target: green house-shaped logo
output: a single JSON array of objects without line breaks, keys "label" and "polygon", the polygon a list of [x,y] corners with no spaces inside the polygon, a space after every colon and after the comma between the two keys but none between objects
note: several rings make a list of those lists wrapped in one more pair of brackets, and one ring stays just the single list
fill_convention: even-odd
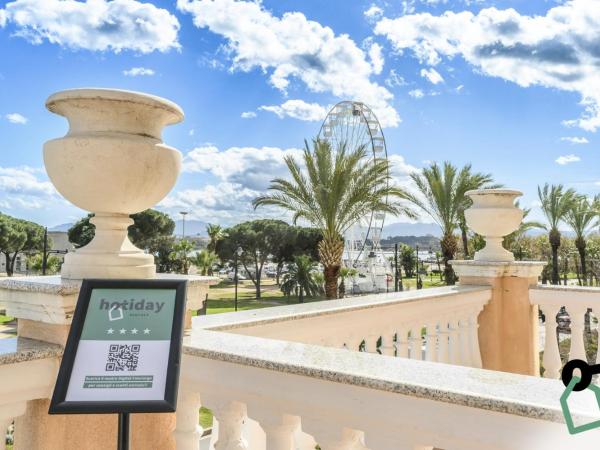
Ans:
[{"label": "green house-shaped logo", "polygon": [[[580,378],[573,376],[569,384],[566,388],[560,399],[561,408],[570,434],[575,434],[597,428],[600,428],[600,420],[597,420],[590,423],[578,426],[575,426],[567,401],[573,391],[574,387],[580,380]],[[600,410],[600,387],[591,383],[587,389],[593,391]]]}]

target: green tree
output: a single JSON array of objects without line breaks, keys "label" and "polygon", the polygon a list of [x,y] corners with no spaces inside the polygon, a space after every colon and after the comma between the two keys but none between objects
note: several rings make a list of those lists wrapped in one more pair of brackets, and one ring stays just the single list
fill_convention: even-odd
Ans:
[{"label": "green tree", "polygon": [[175,258],[174,249],[176,241],[175,237],[171,236],[159,236],[149,241],[147,251],[154,256],[154,261],[157,268],[157,272],[162,273],[170,273],[176,271],[178,267],[178,260]]},{"label": "green tree", "polygon": [[224,230],[221,225],[215,224],[211,224],[209,223],[206,228],[207,233],[209,237],[209,242],[207,248],[211,252],[216,253],[217,247],[220,241],[226,236],[226,232]]},{"label": "green tree", "polygon": [[446,284],[450,285],[455,284],[456,280],[455,274],[449,262],[453,259],[458,249],[457,240],[454,232],[460,225],[461,215],[465,208],[466,200],[465,193],[473,187],[474,179],[487,181],[491,180],[490,175],[473,174],[470,165],[463,166],[460,170],[449,162],[444,162],[441,167],[435,162],[429,167],[423,169],[421,173],[413,173],[411,176],[421,196],[411,195],[411,201],[430,216],[440,227],[442,231],[442,239],[440,243],[444,265],[444,276]]},{"label": "green tree", "polygon": [[289,228],[288,224],[279,220],[264,219],[240,223],[226,230],[226,235],[217,247],[217,253],[221,261],[235,261],[237,248],[242,248],[242,255],[236,258],[243,266],[255,287],[256,298],[261,298],[261,283],[263,267],[270,255],[277,253],[279,247],[284,241]]},{"label": "green tree", "polygon": [[[523,208],[523,218],[517,230],[504,237],[503,242],[503,246],[507,249],[511,250],[518,258],[522,259],[523,253],[523,247],[522,242],[528,231],[535,229],[543,229],[545,225],[539,222],[526,220],[531,212],[531,208]],[[518,200],[514,206],[520,207]]]},{"label": "green tree", "polygon": [[341,266],[344,245],[343,236],[347,229],[360,219],[374,212],[384,212],[393,215],[405,214],[413,218],[413,212],[398,201],[409,197],[405,191],[390,184],[390,166],[387,159],[369,160],[366,145],[350,149],[344,142],[335,148],[325,141],[314,140],[312,150],[306,141],[303,156],[303,167],[291,155],[284,158],[292,180],[280,178],[273,179],[270,186],[270,194],[260,196],[254,200],[254,206],[276,206],[292,212],[294,224],[300,219],[304,219],[322,232],[323,238],[319,243],[319,258],[324,268],[326,298],[336,298],[338,293],[338,277]]},{"label": "green tree", "polygon": [[400,252],[400,265],[404,270],[406,277],[410,278],[414,276],[415,272],[416,262],[416,256],[415,249],[412,247],[401,243]]},{"label": "green tree", "polygon": [[194,256],[192,262],[198,269],[201,275],[213,275],[213,267],[219,257],[213,252],[206,249],[203,249]]},{"label": "green tree", "polygon": [[17,257],[21,253],[27,253],[38,252],[43,249],[44,231],[43,227],[35,223],[5,215],[0,215],[0,252],[5,255],[6,263],[6,272],[8,277],[14,275],[14,268]]},{"label": "green tree", "polygon": [[175,263],[175,267],[176,271],[187,275],[189,272],[190,261],[189,254],[194,248],[194,244],[186,239],[181,239],[174,244],[172,252],[170,256]]},{"label": "green tree", "polygon": [[[132,243],[138,247],[144,249],[148,249],[154,245],[152,241],[159,238],[172,235],[175,227],[174,221],[166,214],[156,210],[149,209],[132,215],[131,216],[134,222],[128,229],[128,234]],[[72,226],[68,231],[68,237],[70,242],[74,244],[77,248],[85,246],[93,239],[95,231],[95,226],[89,221],[94,215],[89,213],[86,217],[81,219]]]},{"label": "green tree", "polygon": [[288,271],[283,277],[283,281],[281,285],[281,289],[284,294],[290,296],[294,291],[297,295],[300,303],[304,303],[304,295],[313,297],[318,295],[320,291],[320,285],[315,281],[314,274],[317,269],[317,263],[312,260],[308,255],[301,255],[294,258],[294,263],[290,264]]},{"label": "green tree", "polygon": [[572,202],[569,209],[566,214],[564,220],[571,228],[575,234],[575,246],[579,254],[581,267],[581,273],[585,285],[587,280],[586,250],[587,242],[586,240],[591,228],[598,226],[598,217],[600,202],[600,196],[596,196],[592,202],[586,196],[578,195]]},{"label": "green tree", "polygon": [[[41,273],[43,269],[43,256],[42,252],[33,255],[27,258],[27,262],[28,268],[36,272]],[[61,264],[61,260],[57,256],[50,254],[47,258],[46,270],[47,274],[57,274],[60,270]]]},{"label": "green tree", "polygon": [[550,185],[547,183],[542,187],[538,186],[538,196],[541,203],[541,209],[549,225],[545,227],[548,231],[549,242],[552,250],[552,275],[551,280],[552,284],[559,284],[558,252],[561,242],[561,234],[558,228],[559,224],[565,219],[576,197],[576,192],[572,189],[565,189],[562,184],[556,185]]}]

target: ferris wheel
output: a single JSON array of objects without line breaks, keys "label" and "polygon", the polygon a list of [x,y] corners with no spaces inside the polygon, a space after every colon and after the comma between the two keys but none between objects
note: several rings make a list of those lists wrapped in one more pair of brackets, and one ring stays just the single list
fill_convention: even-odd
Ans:
[{"label": "ferris wheel", "polygon": [[[350,150],[364,145],[369,151],[370,162],[372,163],[379,159],[387,159],[387,149],[382,129],[377,118],[371,109],[362,102],[348,101],[342,101],[331,108],[322,124],[317,139],[329,142],[335,150],[343,142]],[[385,213],[372,211],[368,216],[362,218],[352,227],[348,231],[345,237],[345,253],[344,258],[350,266],[356,267],[362,257],[381,253],[380,243],[385,217]]]}]

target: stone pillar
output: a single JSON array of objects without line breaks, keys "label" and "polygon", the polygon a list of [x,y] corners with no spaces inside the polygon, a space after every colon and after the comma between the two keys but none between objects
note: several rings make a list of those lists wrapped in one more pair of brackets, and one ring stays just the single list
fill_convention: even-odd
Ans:
[{"label": "stone pillar", "polygon": [[462,284],[489,285],[492,289],[491,299],[480,314],[478,320],[478,335],[483,368],[488,369],[535,376],[539,376],[538,319],[538,307],[530,304],[529,291],[530,286],[535,285],[545,263],[541,262],[496,262],[474,261],[452,261],[452,265]]},{"label": "stone pillar", "polygon": [[539,376],[538,319],[538,309],[529,302],[529,287],[536,284],[545,262],[515,262],[513,254],[502,247],[503,237],[518,229],[524,213],[514,205],[515,198],[523,194],[518,191],[507,189],[483,189],[466,192],[474,204],[464,212],[468,226],[485,238],[486,244],[485,248],[477,252],[473,261],[451,261],[452,266],[459,278],[461,284],[489,285],[492,289],[492,297],[478,317],[478,334],[483,368],[488,369],[535,376]]}]

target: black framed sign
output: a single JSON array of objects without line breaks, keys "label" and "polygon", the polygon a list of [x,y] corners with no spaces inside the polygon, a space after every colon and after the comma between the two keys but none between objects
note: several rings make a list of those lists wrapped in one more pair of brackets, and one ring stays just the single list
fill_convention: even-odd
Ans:
[{"label": "black framed sign", "polygon": [[49,410],[49,414],[80,413],[129,413],[174,412],[176,407],[186,295],[186,280],[83,280]]}]

